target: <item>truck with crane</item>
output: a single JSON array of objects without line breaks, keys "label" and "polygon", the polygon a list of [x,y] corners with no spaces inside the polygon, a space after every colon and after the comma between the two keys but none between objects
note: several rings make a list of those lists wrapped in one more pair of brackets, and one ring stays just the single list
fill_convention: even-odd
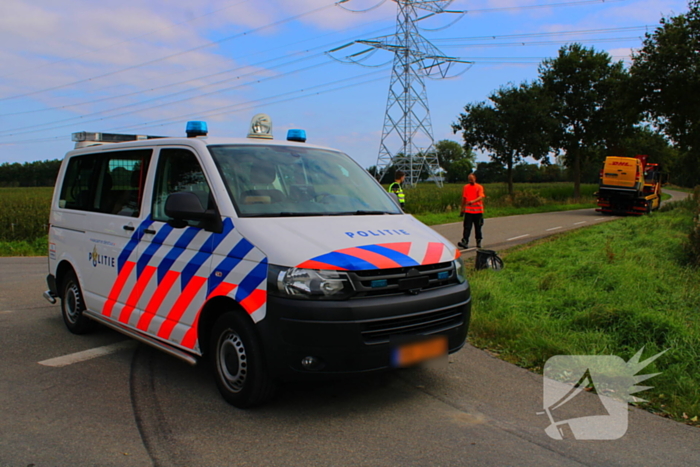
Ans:
[{"label": "truck with crane", "polygon": [[602,213],[640,215],[647,214],[661,206],[661,186],[667,181],[659,163],[649,163],[647,155],[638,155],[634,157],[622,157],[610,156],[605,159],[604,166],[600,173],[600,182],[597,194],[597,211]]}]

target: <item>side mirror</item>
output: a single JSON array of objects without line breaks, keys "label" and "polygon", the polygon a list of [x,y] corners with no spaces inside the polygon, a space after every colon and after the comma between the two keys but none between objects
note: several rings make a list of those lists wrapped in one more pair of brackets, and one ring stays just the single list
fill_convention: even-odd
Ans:
[{"label": "side mirror", "polygon": [[188,221],[200,221],[200,226],[207,230],[219,233],[223,230],[221,218],[217,211],[213,209],[208,210],[203,207],[197,195],[191,192],[178,192],[168,195],[165,205],[165,214],[172,219],[167,223],[176,228],[182,228],[188,225]]}]

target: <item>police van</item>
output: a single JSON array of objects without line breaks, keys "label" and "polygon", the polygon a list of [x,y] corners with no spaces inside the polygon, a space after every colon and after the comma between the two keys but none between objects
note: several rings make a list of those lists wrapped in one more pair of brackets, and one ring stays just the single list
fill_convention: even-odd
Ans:
[{"label": "police van", "polygon": [[84,334],[100,323],[193,364],[205,357],[212,360],[216,383],[224,399],[240,408],[261,404],[272,395],[276,381],[358,374],[413,365],[426,359],[457,351],[465,344],[470,318],[470,291],[460,253],[449,241],[401,210],[394,198],[350,157],[334,149],[307,144],[305,130],[290,130],[286,141],[273,141],[271,119],[262,113],[254,117],[248,138],[208,138],[206,122],[188,122],[185,137],[165,137],[81,132],[72,135],[77,147],[68,153],[62,163],[51,204],[48,288],[44,295],[53,304],[59,299],[65,325],[74,334]]}]

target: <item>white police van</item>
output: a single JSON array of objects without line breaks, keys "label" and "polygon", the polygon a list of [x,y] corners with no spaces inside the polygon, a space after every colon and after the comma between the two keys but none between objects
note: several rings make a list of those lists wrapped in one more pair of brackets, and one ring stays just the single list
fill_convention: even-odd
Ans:
[{"label": "white police van", "polygon": [[186,138],[87,133],[75,133],[76,149],[67,154],[59,172],[50,214],[48,291],[43,295],[53,303],[60,297],[63,319],[71,333],[87,333],[96,321],[193,364],[201,357],[212,358],[217,385],[225,400],[240,408],[264,403],[278,380],[363,373],[411,365],[431,357],[459,350],[465,343],[470,317],[470,292],[461,258],[454,245],[400,209],[396,201],[350,157],[335,150],[307,144],[304,130],[290,130],[286,141],[272,141],[270,118],[263,114],[254,117],[249,138],[207,138],[206,122],[188,122]]}]

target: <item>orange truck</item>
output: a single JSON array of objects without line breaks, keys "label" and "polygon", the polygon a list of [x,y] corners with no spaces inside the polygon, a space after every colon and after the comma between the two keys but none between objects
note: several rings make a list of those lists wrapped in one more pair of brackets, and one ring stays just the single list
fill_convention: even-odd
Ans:
[{"label": "orange truck", "polygon": [[661,187],[665,177],[658,163],[648,163],[646,154],[633,157],[607,157],[600,175],[600,183],[597,195],[598,212],[617,214],[643,215],[659,208],[661,203]]}]

